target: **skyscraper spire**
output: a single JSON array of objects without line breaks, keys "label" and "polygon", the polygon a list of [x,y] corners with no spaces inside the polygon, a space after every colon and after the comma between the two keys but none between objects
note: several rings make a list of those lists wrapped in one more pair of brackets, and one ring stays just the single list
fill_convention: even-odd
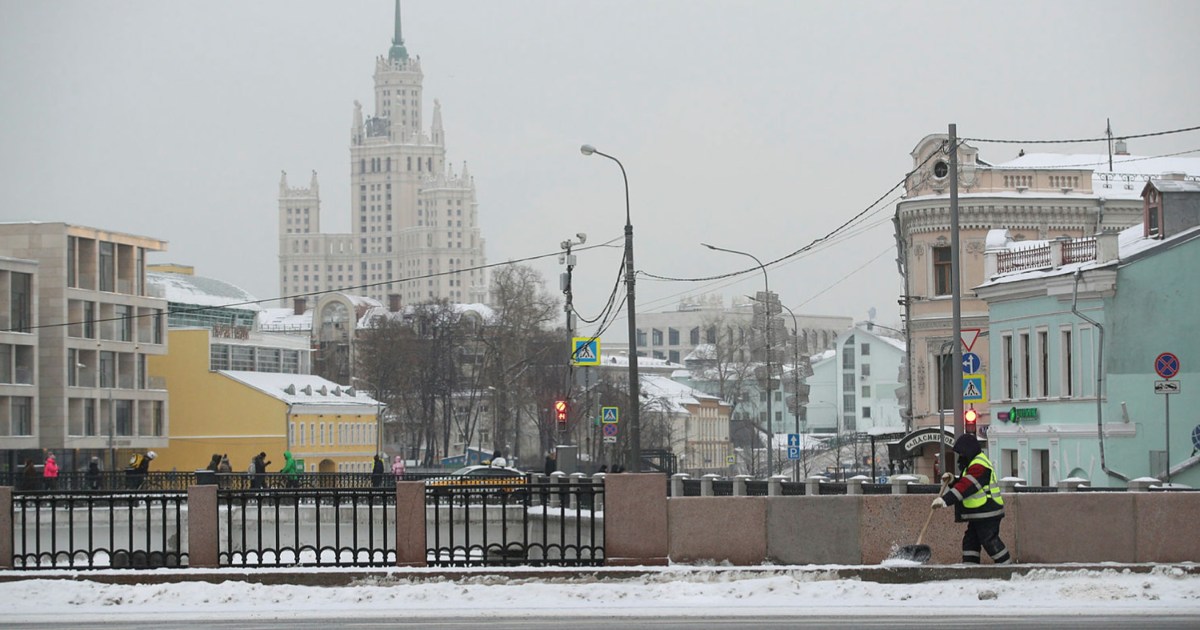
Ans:
[{"label": "skyscraper spire", "polygon": [[400,0],[396,0],[395,14],[394,35],[392,41],[392,46],[389,51],[389,61],[407,61],[408,56],[402,35],[401,22],[401,13]]}]

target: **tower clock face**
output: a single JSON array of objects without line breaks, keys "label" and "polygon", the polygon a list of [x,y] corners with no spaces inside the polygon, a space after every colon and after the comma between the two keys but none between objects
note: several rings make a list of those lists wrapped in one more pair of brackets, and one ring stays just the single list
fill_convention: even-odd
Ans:
[{"label": "tower clock face", "polygon": [[940,160],[934,164],[933,170],[935,177],[940,179],[945,178],[948,172],[948,166],[946,162]]}]

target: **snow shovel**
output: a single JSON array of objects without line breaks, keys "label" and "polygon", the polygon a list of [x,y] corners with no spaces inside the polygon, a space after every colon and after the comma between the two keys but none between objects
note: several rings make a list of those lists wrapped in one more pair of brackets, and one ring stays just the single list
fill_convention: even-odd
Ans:
[{"label": "snow shovel", "polygon": [[[929,545],[922,544],[923,537],[931,521],[935,509],[931,507],[930,512],[915,544],[902,547],[892,554],[888,559],[897,560],[910,561],[920,564],[924,564],[930,560],[932,552]],[[948,482],[943,482],[938,494],[939,498],[945,492]]]}]

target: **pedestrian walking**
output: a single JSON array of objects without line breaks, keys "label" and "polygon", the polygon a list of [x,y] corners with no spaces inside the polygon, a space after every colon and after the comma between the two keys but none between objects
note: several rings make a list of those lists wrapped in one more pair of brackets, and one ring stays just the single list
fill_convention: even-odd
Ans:
[{"label": "pedestrian walking", "polygon": [[281,471],[285,478],[285,483],[287,488],[299,488],[299,476],[297,470],[297,464],[290,451],[285,451],[284,455],[285,459],[285,463]]},{"label": "pedestrian walking", "polygon": [[23,470],[23,479],[22,488],[25,490],[37,490],[40,486],[40,481],[38,473],[35,466],[30,458],[26,458]]},{"label": "pedestrian walking", "polygon": [[371,474],[371,482],[373,487],[381,487],[383,483],[383,477],[385,470],[383,460],[378,453],[374,456]]},{"label": "pedestrian walking", "polygon": [[507,467],[507,462],[500,450],[496,450],[492,458],[489,463],[489,466],[496,467]]},{"label": "pedestrian walking", "polygon": [[252,459],[251,470],[252,478],[251,489],[264,489],[266,486],[266,467],[272,463],[266,460],[266,456],[265,452],[261,452]]},{"label": "pedestrian walking", "polygon": [[137,489],[141,488],[148,473],[148,469],[151,461],[158,456],[154,451],[149,451],[143,455],[141,454],[134,454],[130,460],[130,466],[126,468],[126,481],[128,489]]},{"label": "pedestrian walking", "polygon": [[100,486],[100,480],[101,474],[100,465],[100,461],[98,457],[92,457],[89,463],[87,471],[85,476],[87,488],[93,490],[98,490]]},{"label": "pedestrian walking", "polygon": [[953,451],[958,454],[958,467],[963,473],[956,478],[948,472],[942,476],[942,481],[952,484],[944,494],[933,501],[932,508],[937,509],[952,505],[955,509],[955,522],[967,522],[967,528],[962,541],[962,562],[968,564],[979,564],[981,560],[981,548],[987,551],[996,564],[1007,564],[1012,562],[1008,549],[999,537],[1000,523],[1004,516],[1003,499],[1000,492],[994,466],[982,451],[975,436],[970,434],[963,434],[954,442]]},{"label": "pedestrian walking", "polygon": [[229,487],[232,473],[232,467],[227,454],[223,454],[218,469],[218,484],[219,488],[226,489]]},{"label": "pedestrian walking", "polygon": [[557,470],[557,461],[555,455],[551,450],[546,453],[544,464],[544,474],[548,476]]},{"label": "pedestrian walking", "polygon": [[213,454],[209,463],[206,467],[206,469],[215,473],[218,472],[220,466],[221,460],[221,454]]},{"label": "pedestrian walking", "polygon": [[46,458],[43,470],[44,482],[44,488],[47,490],[55,490],[57,486],[57,481],[59,469],[53,453],[49,453]]},{"label": "pedestrian walking", "polygon": [[406,469],[404,461],[401,456],[398,455],[394,457],[391,469],[392,474],[396,477],[396,480],[402,480],[403,476],[406,472]]}]

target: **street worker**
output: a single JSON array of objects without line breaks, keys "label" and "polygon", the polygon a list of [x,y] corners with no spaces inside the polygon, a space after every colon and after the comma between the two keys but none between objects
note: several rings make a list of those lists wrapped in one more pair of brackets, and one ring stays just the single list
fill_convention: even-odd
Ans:
[{"label": "street worker", "polygon": [[126,470],[126,475],[127,487],[131,489],[137,489],[142,486],[146,477],[150,463],[158,455],[153,451],[148,451],[145,455],[139,454],[134,454],[130,460],[130,465]]},{"label": "street worker", "polygon": [[1012,561],[1008,550],[999,536],[1000,523],[1004,516],[1003,502],[993,464],[982,452],[976,437],[970,434],[963,434],[957,438],[952,450],[958,454],[958,467],[963,473],[957,478],[947,472],[942,477],[942,482],[950,484],[947,491],[933,501],[932,508],[937,509],[951,505],[955,506],[955,522],[967,522],[967,528],[962,541],[962,561],[966,564],[979,564],[981,560],[981,547],[986,550],[996,564],[1006,564]]}]

